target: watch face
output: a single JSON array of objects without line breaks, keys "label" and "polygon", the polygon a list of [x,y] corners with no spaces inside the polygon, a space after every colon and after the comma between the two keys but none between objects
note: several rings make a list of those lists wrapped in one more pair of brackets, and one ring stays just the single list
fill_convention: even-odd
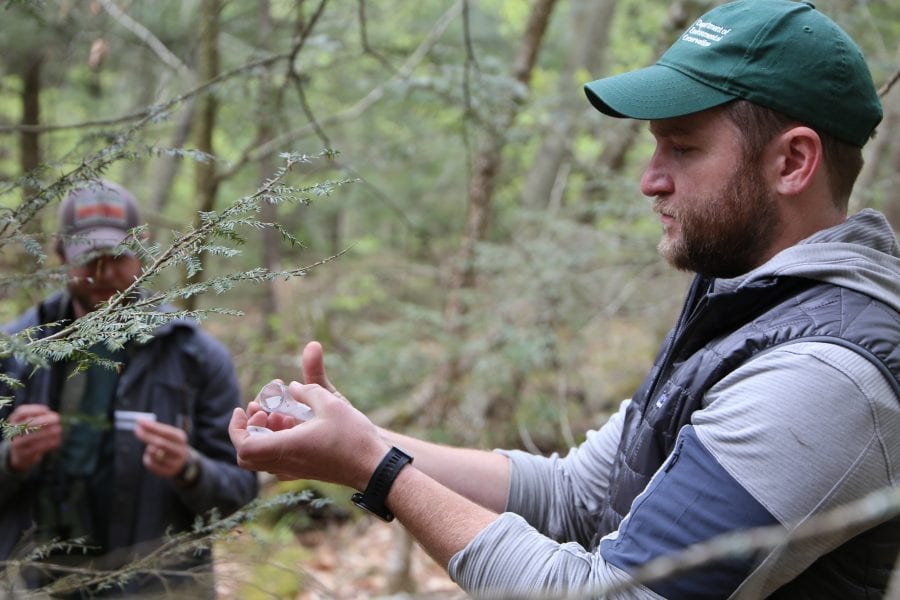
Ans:
[{"label": "watch face", "polygon": [[394,519],[394,515],[382,504],[379,509],[369,505],[365,500],[364,493],[358,492],[352,495],[351,498],[352,502],[358,507],[372,514],[386,522],[390,522]]}]

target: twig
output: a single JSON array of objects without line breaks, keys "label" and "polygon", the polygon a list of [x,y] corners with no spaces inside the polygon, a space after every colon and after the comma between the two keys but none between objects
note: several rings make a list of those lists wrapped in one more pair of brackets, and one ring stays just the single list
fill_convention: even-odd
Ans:
[{"label": "twig", "polygon": [[[440,38],[455,18],[460,14],[462,7],[462,0],[457,0],[436,23],[432,30],[426,38],[389,80],[371,90],[367,95],[345,110],[324,118],[318,122],[318,127],[324,127],[333,124],[352,120],[358,117],[384,97],[387,88],[395,82],[409,77],[414,69],[423,59]],[[304,126],[285,133],[260,145],[248,152],[245,162],[255,161],[280,151],[284,146],[296,140],[315,133],[317,129],[312,125],[308,124]],[[236,169],[233,167],[220,175],[224,179]]]},{"label": "twig", "polygon": [[173,53],[151,32],[144,26],[133,19],[110,0],[97,0],[103,9],[123,27],[131,32],[156,53],[162,61],[192,83],[196,81],[196,75],[190,68]]}]

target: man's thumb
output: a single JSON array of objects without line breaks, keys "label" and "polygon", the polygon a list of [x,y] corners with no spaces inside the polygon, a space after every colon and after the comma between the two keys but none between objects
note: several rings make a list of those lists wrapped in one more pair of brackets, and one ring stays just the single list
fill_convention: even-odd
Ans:
[{"label": "man's thumb", "polygon": [[302,355],[303,381],[307,384],[317,384],[330,391],[334,391],[335,389],[328,379],[325,371],[324,362],[324,353],[321,344],[315,340],[307,344],[304,349]]}]

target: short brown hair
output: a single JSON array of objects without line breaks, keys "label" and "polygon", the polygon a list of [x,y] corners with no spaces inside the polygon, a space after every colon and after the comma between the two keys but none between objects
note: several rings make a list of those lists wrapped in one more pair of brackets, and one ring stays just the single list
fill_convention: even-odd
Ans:
[{"label": "short brown hair", "polygon": [[[725,104],[726,114],[738,127],[742,134],[742,142],[747,160],[755,161],[759,159],[765,147],[776,135],[799,122],[779,112],[748,101],[739,99]],[[826,172],[832,188],[834,202],[839,209],[846,211],[852,189],[863,165],[862,151],[859,147],[839,140],[828,134],[814,128],[822,143]]]}]

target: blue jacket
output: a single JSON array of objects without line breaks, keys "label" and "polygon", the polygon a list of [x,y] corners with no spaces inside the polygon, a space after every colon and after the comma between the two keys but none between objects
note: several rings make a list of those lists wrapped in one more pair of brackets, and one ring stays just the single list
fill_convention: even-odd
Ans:
[{"label": "blue jacket", "polygon": [[[218,515],[230,514],[254,498],[258,490],[256,475],[237,467],[235,452],[226,432],[232,410],[241,404],[239,387],[227,348],[193,322],[179,319],[158,327],[149,343],[127,345],[128,361],[118,380],[112,409],[155,413],[158,421],[185,427],[191,446],[199,454],[200,476],[194,485],[180,488],[170,479],[158,477],[145,469],[142,463],[143,445],[130,430],[114,430],[114,486],[109,517],[110,549],[119,564],[157,548],[169,533],[190,530],[197,516],[206,516],[214,509]],[[37,479],[40,475],[40,464],[21,475],[8,468],[8,440],[0,442],[0,548],[0,558],[16,557],[26,548],[29,540],[23,536],[33,521]],[[7,417],[14,406],[30,403],[53,405],[58,401],[60,364],[30,372],[31,366],[9,357],[2,362],[2,371],[26,384],[14,391],[14,404],[3,408],[0,417]],[[35,325],[64,319],[68,310],[68,297],[61,293],[48,298],[2,329],[9,335]],[[179,568],[209,568],[210,553],[202,553],[179,564]],[[51,335],[57,326],[43,330],[41,336]],[[9,391],[0,389],[0,394],[9,395]]]}]

